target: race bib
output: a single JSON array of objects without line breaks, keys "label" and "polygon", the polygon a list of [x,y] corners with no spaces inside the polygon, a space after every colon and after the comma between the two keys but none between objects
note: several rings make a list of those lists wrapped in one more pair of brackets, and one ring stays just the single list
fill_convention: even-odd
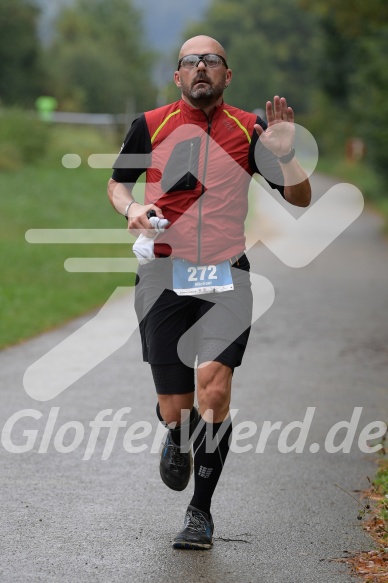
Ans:
[{"label": "race bib", "polygon": [[173,290],[179,295],[196,295],[217,292],[222,292],[234,289],[229,260],[227,260],[216,265],[198,265],[182,259],[177,259],[173,258]]}]

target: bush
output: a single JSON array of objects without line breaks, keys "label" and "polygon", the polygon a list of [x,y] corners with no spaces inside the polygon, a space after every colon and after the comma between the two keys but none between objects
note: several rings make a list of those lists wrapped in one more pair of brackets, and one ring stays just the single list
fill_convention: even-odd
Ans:
[{"label": "bush", "polygon": [[320,91],[316,91],[313,97],[314,107],[312,111],[306,114],[299,115],[296,111],[296,122],[308,129],[315,139],[318,145],[320,156],[340,157],[341,159],[345,154],[346,142],[349,137],[353,137],[355,129],[353,121],[345,114],[341,113],[339,109]]},{"label": "bush", "polygon": [[17,170],[25,164],[37,162],[43,158],[48,150],[50,134],[48,126],[32,114],[26,112],[18,109],[11,109],[0,111],[0,169],[7,170]]}]

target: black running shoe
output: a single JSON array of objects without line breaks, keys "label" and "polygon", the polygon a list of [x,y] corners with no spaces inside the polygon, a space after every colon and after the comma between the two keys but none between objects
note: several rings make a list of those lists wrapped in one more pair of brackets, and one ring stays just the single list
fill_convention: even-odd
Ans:
[{"label": "black running shoe", "polygon": [[[177,491],[181,491],[185,489],[189,483],[193,467],[193,458],[190,447],[189,452],[181,452],[180,447],[175,444],[172,438],[171,431],[167,431],[166,438],[161,450],[160,461],[160,474],[163,481],[169,488]],[[198,412],[195,408],[195,417],[190,426],[190,436],[198,424],[200,417]]]},{"label": "black running shoe", "polygon": [[214,525],[211,515],[190,505],[189,505],[186,513],[183,530],[178,533],[173,542],[173,549],[199,550],[210,549],[212,545],[212,537],[214,529]]},{"label": "black running shoe", "polygon": [[177,491],[181,491],[185,489],[189,482],[193,467],[193,460],[191,450],[186,453],[181,453],[180,448],[173,442],[170,431],[168,431],[165,441],[162,447],[160,461],[160,474],[164,483],[170,488]]}]

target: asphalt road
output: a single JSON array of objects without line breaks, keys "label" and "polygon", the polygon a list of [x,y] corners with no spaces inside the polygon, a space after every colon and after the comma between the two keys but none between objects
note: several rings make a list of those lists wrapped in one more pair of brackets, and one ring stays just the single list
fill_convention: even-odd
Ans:
[{"label": "asphalt road", "polygon": [[[131,320],[131,295],[117,300],[107,315],[103,331],[93,330],[77,346],[77,354],[64,353],[61,361],[41,379],[41,392],[32,397],[24,389],[23,376],[27,368],[70,335],[92,320],[93,314],[0,354],[1,405],[0,428],[4,428],[1,450],[0,527],[0,582],[41,582],[230,583],[346,583],[355,581],[345,564],[334,560],[371,545],[357,518],[359,506],[349,494],[368,486],[367,477],[375,474],[375,455],[362,452],[356,443],[361,431],[369,422],[388,420],[388,244],[380,232],[380,218],[366,211],[306,268],[289,268],[261,243],[249,250],[252,272],[268,278],[275,288],[275,300],[271,308],[255,322],[243,366],[235,372],[232,407],[238,410],[234,424],[252,422],[239,430],[248,432],[235,446],[253,445],[247,453],[230,452],[214,500],[215,541],[211,552],[174,551],[170,544],[181,524],[192,490],[192,481],[186,492],[176,493],[167,489],[159,479],[157,454],[150,451],[158,427],[154,414],[155,398],[148,366],[142,363],[137,330],[120,349],[113,351],[125,336],[126,319]],[[255,451],[267,422],[282,422],[281,429],[291,422],[304,420],[308,407],[315,408],[302,453],[279,451],[279,430],[275,428],[259,454]],[[101,346],[109,356],[62,393],[43,402],[39,397],[54,380],[65,378],[69,369],[80,377],[79,362],[93,356]],[[356,407],[362,408],[360,419],[354,418],[355,436],[349,453],[325,451],[325,437],[337,422],[350,420]],[[109,442],[107,426],[102,428],[93,447],[93,428],[89,425],[101,411],[108,409],[106,421],[121,409],[123,424]],[[315,200],[332,184],[321,178],[314,179]],[[295,429],[286,442],[291,445],[300,433]],[[333,443],[339,445],[345,435],[342,429]],[[6,450],[24,446],[27,451],[17,453]],[[319,444],[319,451],[311,453],[310,444]],[[134,453],[131,448],[142,446],[144,451]],[[141,430],[151,433],[142,439]]]}]

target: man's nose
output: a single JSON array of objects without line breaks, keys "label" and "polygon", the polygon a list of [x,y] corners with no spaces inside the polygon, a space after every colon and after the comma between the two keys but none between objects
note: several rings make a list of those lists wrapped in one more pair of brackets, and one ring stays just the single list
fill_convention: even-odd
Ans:
[{"label": "man's nose", "polygon": [[203,60],[202,61],[201,59],[197,65],[197,69],[206,69],[206,66]]}]

